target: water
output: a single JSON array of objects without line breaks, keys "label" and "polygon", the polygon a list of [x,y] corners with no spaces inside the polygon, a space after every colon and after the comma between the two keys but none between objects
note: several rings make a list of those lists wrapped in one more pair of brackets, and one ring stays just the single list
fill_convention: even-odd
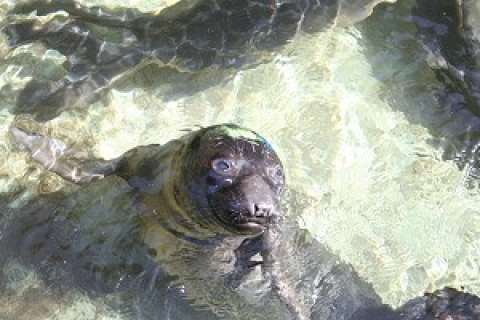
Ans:
[{"label": "water", "polygon": [[[289,188],[301,195],[303,209],[298,223],[304,226],[372,283],[385,302],[397,306],[410,298],[446,285],[463,286],[469,291],[480,294],[479,270],[479,196],[477,190],[467,190],[461,186],[462,174],[453,162],[441,160],[449,136],[464,129],[461,122],[439,106],[434,93],[442,87],[426,64],[424,52],[415,36],[415,28],[410,19],[411,0],[392,5],[379,5],[371,17],[353,27],[332,29],[312,36],[300,35],[287,47],[271,53],[271,61],[249,69],[208,72],[192,74],[154,67],[149,67],[116,85],[109,95],[108,107],[99,101],[87,110],[69,111],[38,129],[48,134],[89,149],[97,156],[108,158],[114,157],[137,145],[166,142],[181,135],[183,130],[217,123],[234,122],[258,131],[272,143],[285,163]],[[4,43],[0,51],[5,57],[0,63],[0,138],[0,190],[11,197],[11,208],[32,197],[59,190],[70,190],[76,188],[36,166],[8,137],[8,128],[15,118],[7,111],[14,102],[14,96],[31,75],[53,77],[61,72],[58,66],[63,57],[36,44],[20,48],[7,55]],[[4,294],[0,299],[14,306],[29,300],[27,287],[42,292],[46,290],[34,271],[23,269],[15,260],[4,271],[15,294]],[[102,309],[101,300],[87,298],[75,292],[63,301],[54,301],[50,305],[59,306],[54,319],[64,319],[69,312],[78,315],[80,309],[88,320],[95,314],[110,319],[119,316]],[[0,5],[0,14],[4,15],[10,3]],[[152,9],[147,2],[138,1],[147,11]],[[66,307],[69,299],[75,300],[77,304]],[[14,121],[29,121],[25,116]]]}]

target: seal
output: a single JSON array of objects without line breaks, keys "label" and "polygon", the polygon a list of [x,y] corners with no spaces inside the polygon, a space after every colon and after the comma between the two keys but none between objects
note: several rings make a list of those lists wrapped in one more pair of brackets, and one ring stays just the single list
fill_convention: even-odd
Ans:
[{"label": "seal", "polygon": [[[18,228],[8,227],[12,236],[5,235],[10,247],[20,239],[18,229],[47,228],[41,242],[32,244],[26,249],[15,249],[14,255],[40,253],[48,246],[52,259],[36,259],[39,265],[73,265],[69,271],[73,275],[90,271],[96,287],[113,275],[119,277],[113,288],[128,288],[125,278],[136,284],[146,277],[148,286],[140,290],[157,297],[153,306],[139,308],[156,317],[168,316],[175,320],[198,315],[196,310],[172,317],[171,292],[170,286],[181,288],[181,298],[175,299],[173,306],[181,305],[185,298],[189,305],[209,311],[206,318],[259,319],[405,319],[430,315],[430,304],[446,315],[476,314],[479,297],[448,289],[416,299],[396,311],[383,304],[371,285],[359,277],[355,270],[300,228],[293,216],[283,213],[281,205],[285,182],[284,168],[272,146],[256,132],[232,124],[223,124],[196,130],[164,145],[139,146],[112,160],[85,157],[85,152],[75,151],[59,140],[14,128],[10,129],[14,139],[26,148],[37,162],[66,179],[84,186],[79,191],[84,202],[91,203],[90,209],[72,200],[70,194],[60,203],[53,197],[32,206],[28,205],[15,214],[31,219],[47,215],[40,221],[23,221]],[[120,203],[126,202],[127,195],[133,198],[126,207],[128,212],[122,217],[120,208],[108,195],[119,184],[130,190],[119,192]],[[74,245],[84,240],[72,240],[73,229],[82,231],[77,236],[112,239],[101,244]],[[118,219],[122,227],[113,233],[106,226]],[[116,269],[102,261],[106,259],[124,267]],[[453,302],[445,304],[445,295],[455,297]],[[50,225],[70,220],[69,225],[62,223],[51,229]],[[109,242],[118,242],[112,251]],[[86,277],[82,275],[78,280],[84,284]],[[152,281],[155,285],[156,294],[152,293]],[[138,217],[138,224],[128,225]],[[90,229],[81,229],[83,224],[88,224]],[[295,202],[295,197],[290,195],[289,202]],[[29,231],[38,236],[38,230]],[[99,252],[103,253],[100,259],[96,258]],[[57,234],[67,232],[63,238]]]},{"label": "seal", "polygon": [[[17,141],[27,147],[36,161],[68,180],[81,185],[114,174],[126,180],[130,186],[142,193],[142,201],[150,205],[168,212],[175,212],[174,208],[192,208],[188,210],[178,210],[177,214],[184,216],[182,228],[192,237],[198,233],[213,239],[220,235],[244,234],[251,236],[262,233],[271,220],[279,217],[279,201],[284,182],[283,166],[271,146],[262,137],[255,133],[232,124],[227,124],[206,128],[169,143],[165,146],[153,145],[134,148],[119,158],[107,161],[102,159],[81,159],[58,140],[36,135],[29,135],[17,128],[12,128],[11,132]],[[187,221],[199,223],[185,223]]]},{"label": "seal", "polygon": [[[257,273],[268,273],[269,265],[261,261],[268,260],[271,250],[268,246],[274,242],[274,226],[281,217],[280,202],[285,179],[282,164],[272,147],[265,139],[253,131],[231,124],[210,127],[195,131],[164,145],[141,146],[133,149],[118,158],[110,160],[86,158],[79,152],[71,149],[58,140],[12,128],[11,132],[15,139],[29,150],[34,159],[50,170],[77,184],[87,184],[113,175],[124,179],[135,192],[135,205],[133,210],[139,213],[141,239],[150,249],[149,254],[166,274],[189,280],[181,282],[188,299],[194,300],[196,305],[215,306],[214,314],[221,316],[225,313],[248,315],[253,311],[258,313],[258,308],[250,307],[251,311],[239,309],[244,299],[239,297],[239,283],[254,270],[260,268]],[[271,296],[269,290],[257,294],[257,298],[265,296],[266,303],[264,307],[271,305],[269,314],[278,314],[280,319],[290,312],[298,313],[298,305],[289,301],[288,308],[282,307],[275,311],[273,300],[284,300],[283,295]],[[273,277],[261,277],[257,286],[265,287],[264,281],[274,282]],[[225,294],[225,305],[216,303],[218,292]],[[255,255],[261,257],[260,262],[250,259]]]},{"label": "seal", "polygon": [[[260,135],[250,130],[231,124],[224,124],[197,130],[164,145],[139,146],[112,160],[85,157],[86,152],[74,150],[58,140],[15,128],[10,129],[14,139],[28,149],[33,158],[44,167],[77,184],[90,188],[113,177],[124,179],[134,195],[134,205],[128,207],[139,219],[139,238],[149,248],[147,256],[169,276],[178,277],[176,281],[183,289],[188,300],[210,310],[217,317],[269,319],[309,319],[315,300],[315,292],[322,290],[324,296],[321,301],[331,315],[350,314],[372,303],[379,304],[380,300],[369,284],[359,278],[354,271],[341,265],[337,257],[321,246],[311,245],[311,241],[296,243],[291,239],[305,239],[304,231],[298,229],[296,219],[287,223],[280,207],[285,181],[284,167],[272,146]],[[300,287],[297,283],[302,275],[307,278],[336,275],[328,287],[315,288],[318,282],[304,280]],[[35,207],[27,212],[38,210],[44,204]],[[69,216],[80,216],[85,214],[78,212]],[[343,292],[340,297],[334,292]],[[80,205],[69,205],[78,209]],[[329,311],[331,305],[338,306]],[[129,244],[120,247],[134,247]],[[113,192],[106,189],[103,193]],[[72,247],[65,244],[60,247]]]}]

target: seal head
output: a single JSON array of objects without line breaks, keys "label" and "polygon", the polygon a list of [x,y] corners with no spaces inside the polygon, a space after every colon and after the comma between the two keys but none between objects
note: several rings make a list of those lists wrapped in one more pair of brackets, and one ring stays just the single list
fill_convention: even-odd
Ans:
[{"label": "seal head", "polygon": [[253,131],[231,124],[225,124],[204,129],[204,133],[196,135],[187,148],[183,163],[184,167],[181,171],[184,175],[181,181],[187,181],[186,191],[203,217],[213,217],[220,223],[220,227],[234,234],[253,235],[260,234],[272,223],[280,218],[280,201],[285,180],[284,171],[281,161],[269,143],[262,137]]}]

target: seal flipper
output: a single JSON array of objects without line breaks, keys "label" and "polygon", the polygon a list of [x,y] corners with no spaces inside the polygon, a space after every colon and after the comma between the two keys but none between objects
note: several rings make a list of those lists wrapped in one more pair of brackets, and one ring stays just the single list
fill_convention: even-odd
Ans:
[{"label": "seal flipper", "polygon": [[87,158],[87,154],[80,152],[76,152],[68,148],[66,144],[59,140],[46,137],[41,135],[28,133],[16,127],[12,127],[10,131],[14,139],[20,144],[27,148],[33,158],[47,169],[58,174],[66,180],[79,184],[85,184],[115,173],[121,166],[122,158],[113,159],[108,161],[103,159],[93,158]]},{"label": "seal flipper", "polygon": [[77,184],[85,184],[110,175],[116,175],[122,178],[132,187],[141,192],[152,193],[158,193],[163,184],[165,176],[169,170],[169,159],[173,153],[182,149],[185,144],[180,140],[173,140],[164,145],[155,144],[135,147],[116,158],[109,160],[94,157],[86,151],[70,148],[62,141],[42,135],[28,132],[16,127],[11,127],[10,132],[16,142],[27,148],[33,159],[39,163],[48,170],[56,173],[65,179]]}]

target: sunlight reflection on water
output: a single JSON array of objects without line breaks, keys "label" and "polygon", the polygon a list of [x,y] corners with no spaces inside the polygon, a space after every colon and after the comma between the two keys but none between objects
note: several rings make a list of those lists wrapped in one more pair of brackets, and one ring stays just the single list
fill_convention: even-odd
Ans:
[{"label": "sunlight reflection on water", "polygon": [[[182,130],[224,122],[234,122],[258,131],[272,143],[284,161],[287,171],[289,188],[301,194],[307,203],[300,222],[346,261],[352,263],[361,275],[370,280],[386,302],[397,305],[412,297],[445,285],[463,285],[480,294],[478,263],[480,243],[478,235],[479,223],[478,195],[459,188],[461,174],[453,163],[439,160],[442,150],[429,142],[442,139],[433,135],[433,127],[449,116],[437,110],[433,93],[426,84],[436,82],[430,70],[422,63],[423,55],[414,37],[415,29],[408,20],[410,1],[392,7],[382,6],[374,16],[356,27],[330,30],[311,36],[300,36],[289,46],[271,54],[271,61],[249,69],[191,74],[182,74],[156,67],[148,68],[123,81],[110,92],[108,107],[99,102],[87,110],[68,111],[44,126],[49,134],[88,147],[99,157],[113,158],[135,146],[153,143],[164,143],[181,135]],[[0,191],[7,193],[16,192],[18,198],[35,196],[42,183],[61,188],[66,184],[35,165],[8,140],[8,127],[14,120],[7,110],[14,101],[12,96],[33,74],[50,75],[60,72],[52,64],[58,65],[61,57],[36,45],[19,48],[0,62],[0,86],[3,92],[0,99],[0,171]]]}]

